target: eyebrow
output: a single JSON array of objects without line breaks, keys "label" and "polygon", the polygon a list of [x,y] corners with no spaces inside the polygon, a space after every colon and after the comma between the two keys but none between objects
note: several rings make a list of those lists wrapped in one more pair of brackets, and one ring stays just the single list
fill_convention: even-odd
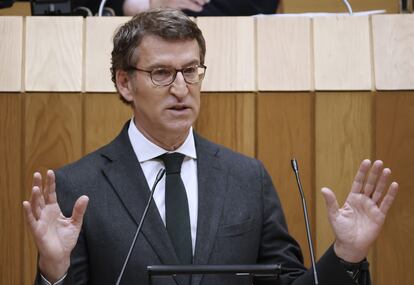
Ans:
[{"label": "eyebrow", "polygon": [[[155,63],[150,65],[149,66],[145,68],[147,69],[164,68],[175,68],[170,65]],[[182,69],[183,68],[195,65],[199,65],[200,63],[201,62],[197,59],[193,59],[195,60],[190,61],[182,66]]]}]

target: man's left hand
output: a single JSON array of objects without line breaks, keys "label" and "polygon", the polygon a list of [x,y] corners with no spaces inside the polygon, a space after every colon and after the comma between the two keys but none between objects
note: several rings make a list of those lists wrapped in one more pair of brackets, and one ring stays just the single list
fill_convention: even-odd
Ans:
[{"label": "man's left hand", "polygon": [[328,216],[336,238],[334,249],[337,256],[342,259],[348,262],[355,263],[362,261],[367,255],[370,248],[378,236],[383,225],[387,214],[398,192],[398,185],[395,181],[390,184],[387,181],[392,171],[387,168],[383,168],[383,162],[378,160],[373,163],[371,168],[371,160],[364,160],[361,164],[353,182],[351,190],[342,208],[340,209],[334,193],[329,188],[322,188],[321,192],[324,196],[328,211]]}]

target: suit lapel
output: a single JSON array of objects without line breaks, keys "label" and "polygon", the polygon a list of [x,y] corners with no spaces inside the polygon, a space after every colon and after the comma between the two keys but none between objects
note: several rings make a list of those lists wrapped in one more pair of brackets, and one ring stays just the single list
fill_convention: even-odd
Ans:
[{"label": "suit lapel", "polygon": [[[150,195],[150,190],[146,181],[145,177],[133,150],[128,137],[127,126],[124,129],[114,142],[102,150],[102,155],[108,158],[111,162],[104,166],[102,170],[112,187],[119,197],[126,210],[138,226],[140,220]],[[153,201],[148,212],[142,228],[142,233],[154,250],[163,264],[178,264],[178,260],[167,232],[154,201]],[[133,231],[137,229],[127,229]]]},{"label": "suit lapel", "polygon": [[[225,194],[227,187],[227,175],[220,165],[217,146],[195,135],[197,154],[198,190],[198,217],[196,245],[193,264],[207,264],[213,247],[217,230],[222,214]],[[145,177],[130,143],[128,136],[128,122],[119,136],[110,144],[101,150],[101,154],[109,160],[102,170],[112,187],[119,197],[125,209],[136,223],[138,225],[150,194],[150,190],[146,181]],[[150,207],[141,232],[163,264],[172,265],[179,264],[177,256],[154,201]],[[197,285],[201,282],[202,276],[193,276],[192,284]],[[174,277],[179,285],[182,279],[179,275]]]},{"label": "suit lapel", "polygon": [[[202,265],[207,264],[215,241],[215,237],[222,214],[225,194],[227,187],[227,174],[220,164],[218,154],[218,147],[196,136],[196,142],[197,154],[198,188],[198,218],[196,244],[194,259],[194,264]],[[192,285],[197,285],[201,282],[202,276],[198,275],[193,277]]]}]

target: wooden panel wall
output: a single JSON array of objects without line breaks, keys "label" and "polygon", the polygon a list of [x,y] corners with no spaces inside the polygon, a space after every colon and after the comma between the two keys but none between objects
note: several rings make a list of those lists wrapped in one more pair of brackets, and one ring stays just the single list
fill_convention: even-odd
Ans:
[{"label": "wooden panel wall", "polygon": [[[414,151],[413,145],[414,121],[413,35],[410,28],[414,16],[385,15],[359,18],[336,17],[312,19],[306,18],[205,18],[196,20],[205,34],[207,42],[207,75],[203,85],[202,108],[194,129],[208,138],[245,154],[262,160],[273,179],[283,203],[290,230],[302,246],[307,265],[309,261],[299,197],[289,159],[296,157],[300,164],[302,181],[308,201],[317,254],[321,255],[333,240],[326,217],[325,205],[319,190],[324,185],[334,190],[341,204],[344,200],[357,167],[363,158],[382,158],[392,170],[402,189],[385,227],[371,256],[372,271],[376,284],[410,284],[414,281],[407,273],[414,264],[414,247],[411,242],[414,225],[411,193]],[[21,201],[28,196],[33,171],[59,167],[92,151],[111,140],[132,115],[130,107],[121,103],[111,83],[108,71],[110,42],[109,31],[128,18],[89,19],[73,18],[52,18],[56,27],[47,27],[48,19],[16,18],[11,25],[21,39],[21,48],[12,49],[6,45],[0,45],[0,156],[0,172],[8,174],[0,180],[1,227],[7,229],[1,236],[0,284],[32,284],[36,260],[36,251],[23,223]],[[6,63],[13,58],[23,62],[19,78],[14,66]],[[19,83],[14,91],[22,90],[26,93],[11,93],[7,86],[13,81]],[[52,45],[45,39],[44,30],[54,39]],[[16,74],[8,81],[4,75],[13,70]],[[0,30],[5,28],[5,19],[0,17]],[[380,93],[378,89],[394,90]]]},{"label": "wooden panel wall", "polygon": [[[25,197],[29,197],[33,172],[38,171],[45,173],[47,169],[56,169],[68,163],[78,159],[83,155],[82,146],[82,116],[81,107],[82,99],[80,94],[50,94],[26,94],[24,110],[25,114],[25,123],[24,136],[25,140],[24,149],[24,181]],[[36,265],[36,249],[32,241],[32,238],[27,229],[24,236],[24,269],[25,285],[30,283],[35,273]]]},{"label": "wooden panel wall", "polygon": [[270,93],[260,93],[257,98],[257,158],[261,160],[272,177],[283,205],[290,232],[298,241],[304,251],[305,259],[309,266],[308,249],[303,214],[300,208],[300,196],[297,187],[295,177],[292,171],[290,160],[294,158],[298,160],[304,192],[310,209],[309,214],[314,240],[316,235],[315,228],[314,196],[313,137],[314,116],[313,112],[314,98],[312,93]]},{"label": "wooden panel wall", "polygon": [[202,110],[195,126],[196,131],[205,137],[213,141],[249,156],[255,157],[255,95],[252,93],[211,93],[201,95],[201,106]]},{"label": "wooden panel wall", "polygon": [[117,27],[131,18],[129,17],[110,17],[106,18],[96,17],[88,17],[86,20],[86,36],[85,40],[86,44],[85,49],[85,92],[116,92],[115,87],[111,79],[110,67],[111,65],[112,36]]},{"label": "wooden panel wall", "polygon": [[361,161],[366,158],[373,159],[373,136],[374,132],[372,124],[373,120],[373,112],[372,108],[373,102],[373,95],[370,93],[360,93],[356,92],[348,93],[338,93],[330,92],[322,93],[318,92],[316,95],[315,110],[315,167],[316,173],[315,177],[316,187],[316,209],[317,231],[318,235],[317,242],[317,255],[321,256],[327,248],[331,245],[334,238],[327,217],[327,213],[323,197],[319,191],[323,187],[327,187],[333,190],[337,197],[339,204],[342,205],[350,189],[353,179]]},{"label": "wooden panel wall", "polygon": [[13,92],[15,91],[20,92],[22,89],[22,67],[23,29],[23,17],[0,17],[0,33],[1,37],[0,52],[0,64],[2,67],[0,70],[0,90]]},{"label": "wooden panel wall", "polygon": [[132,108],[129,106],[121,102],[118,94],[110,94],[88,93],[84,98],[83,110],[84,114],[83,130],[84,148],[84,153],[89,153],[110,142],[120,131],[124,123],[131,119],[133,115]]},{"label": "wooden panel wall", "polygon": [[26,63],[25,84],[26,91],[47,91],[66,92],[81,91],[82,87],[83,55],[83,22],[82,17],[26,17],[26,38],[25,59]]},{"label": "wooden panel wall", "polygon": [[22,146],[23,142],[22,135],[23,120],[22,103],[21,104],[22,96],[18,94],[0,94],[0,171],[1,175],[0,184],[0,226],[1,230],[0,239],[0,284],[22,284],[22,276],[21,272],[23,261],[23,215],[22,200],[24,196],[22,192],[23,186],[21,177],[22,169]]},{"label": "wooden panel wall", "polygon": [[201,17],[197,19],[197,24],[201,29],[206,40],[207,51],[205,63],[207,67],[207,72],[203,84],[202,91],[254,91],[256,74],[255,67],[255,51],[254,22],[252,17]]},{"label": "wooden panel wall", "polygon": [[371,70],[369,17],[361,17],[335,16],[333,17],[322,17],[313,19],[314,50],[315,66],[315,89],[320,90],[371,90]]},{"label": "wooden panel wall", "polygon": [[377,258],[377,267],[376,276],[378,285],[397,284],[414,284],[414,276],[410,273],[414,265],[413,248],[414,233],[413,212],[414,194],[413,196],[414,184],[413,178],[414,170],[413,164],[414,158],[414,91],[406,92],[382,92],[378,93],[376,103],[376,156],[383,159],[386,164],[393,170],[392,178],[399,182],[401,191],[395,205],[391,210],[382,233],[377,243],[377,255],[381,254],[382,258]]},{"label": "wooden panel wall", "polygon": [[373,52],[375,59],[375,73],[376,77],[375,84],[377,90],[414,90],[414,33],[412,32],[414,25],[414,17],[411,15],[403,15],[399,16],[395,15],[377,15],[372,18],[373,34]]},{"label": "wooden panel wall", "polygon": [[303,17],[283,17],[279,18],[273,17],[263,17],[257,19],[257,64],[258,68],[257,75],[257,87],[259,91],[280,90],[292,91],[313,90],[312,72],[311,41],[311,19]]}]

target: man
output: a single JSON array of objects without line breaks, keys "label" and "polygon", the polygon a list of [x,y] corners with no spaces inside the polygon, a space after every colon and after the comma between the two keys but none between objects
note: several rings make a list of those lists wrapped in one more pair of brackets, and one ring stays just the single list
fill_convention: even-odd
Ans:
[{"label": "man", "polygon": [[[44,188],[40,173],[34,173],[31,200],[23,203],[29,225],[39,250],[37,284],[57,283],[62,284],[115,284],[158,171],[166,166],[167,174],[157,187],[154,197],[155,202],[150,208],[121,284],[149,284],[145,266],[160,264],[232,264],[276,263],[292,270],[281,275],[278,281],[270,279],[255,279],[254,284],[314,284],[312,274],[304,268],[299,246],[288,233],[280,203],[269,176],[260,162],[233,152],[206,140],[193,133],[192,126],[199,114],[201,82],[207,69],[204,65],[205,43],[201,32],[194,23],[181,12],[173,10],[154,10],[137,15],[116,32],[112,54],[112,78],[123,101],[132,105],[135,117],[126,124],[121,133],[113,142],[80,160],[57,171],[48,171]],[[326,188],[322,189],[328,209],[329,217],[336,238],[334,244],[317,263],[320,284],[369,284],[369,276],[365,270],[365,259],[369,249],[377,237],[398,189],[397,183],[386,183],[391,173],[379,160],[373,163],[365,159],[361,164],[344,207],[340,208],[332,191]],[[206,275],[187,278],[183,276],[163,278],[154,284],[217,284],[228,285],[246,282],[232,277]],[[171,157],[179,158],[179,167],[171,171]]]}]

